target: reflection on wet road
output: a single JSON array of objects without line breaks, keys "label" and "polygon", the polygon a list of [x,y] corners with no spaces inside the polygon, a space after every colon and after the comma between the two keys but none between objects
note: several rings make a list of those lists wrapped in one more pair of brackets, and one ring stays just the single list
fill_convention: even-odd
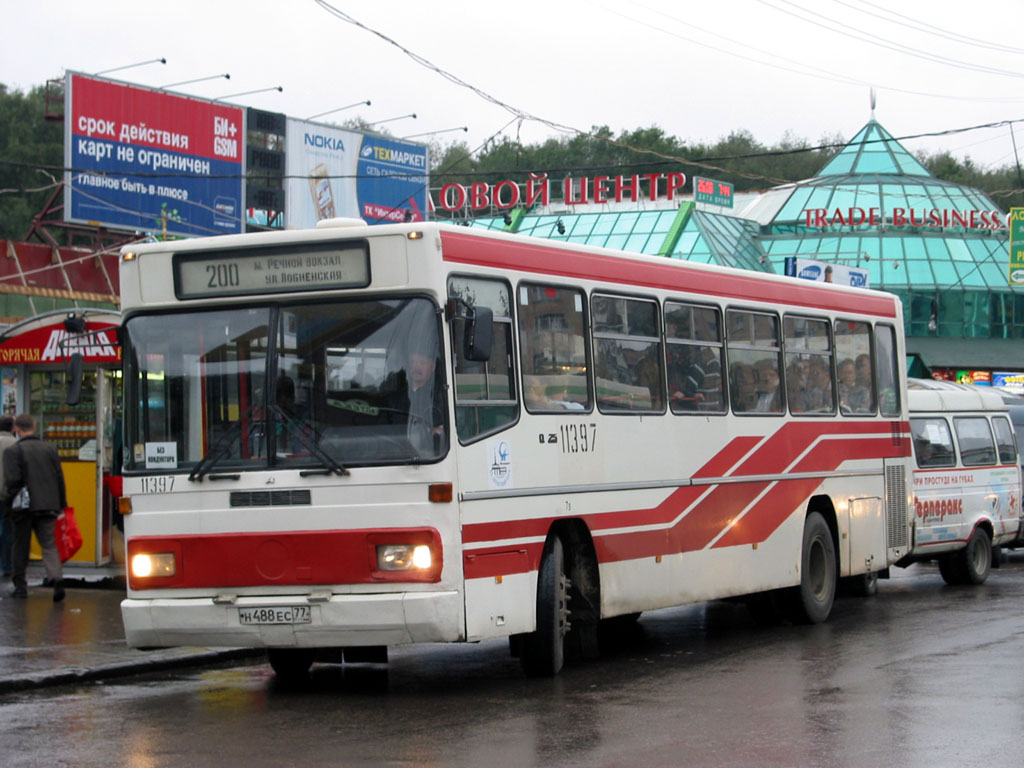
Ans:
[{"label": "reflection on wet road", "polygon": [[0,733],[5,765],[63,764],[117,766],[216,765],[589,766],[680,765],[709,766],[909,766],[1013,764],[1024,713],[1024,682],[1018,670],[1024,617],[1024,556],[1014,556],[981,587],[947,587],[932,565],[915,566],[881,583],[877,598],[839,600],[829,623],[813,627],[755,625],[742,605],[714,603],[645,614],[634,628],[605,639],[603,659],[568,668],[554,680],[525,679],[501,641],[459,646],[424,646],[394,650],[388,667],[316,665],[308,682],[292,688],[278,683],[266,663],[198,670],[0,697]]}]

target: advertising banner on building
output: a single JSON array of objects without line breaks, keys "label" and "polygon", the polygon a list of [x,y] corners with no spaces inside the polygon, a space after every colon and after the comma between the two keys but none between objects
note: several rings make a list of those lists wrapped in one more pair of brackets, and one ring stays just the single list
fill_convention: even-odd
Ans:
[{"label": "advertising banner on building", "polygon": [[866,269],[837,264],[833,264],[799,257],[786,257],[785,262],[785,275],[804,279],[865,288],[869,287],[869,275]]},{"label": "advertising banner on building", "polygon": [[80,352],[85,363],[119,363],[121,359],[121,349],[117,343],[115,334],[108,323],[86,322],[85,334],[70,334],[61,321],[50,325],[34,328],[0,342],[0,365],[27,364],[65,363],[71,353]]},{"label": "advertising banner on building", "polygon": [[65,163],[67,167],[64,206],[66,221],[141,231],[193,236],[241,232],[244,196],[244,110],[240,108],[69,72],[65,83]]},{"label": "advertising banner on building", "polygon": [[1024,373],[1018,372],[992,372],[992,385],[996,387],[1000,387],[1016,394],[1024,396]]},{"label": "advertising banner on building", "polygon": [[1024,208],[1018,207],[1012,207],[1008,216],[1009,226],[1009,250],[1008,283],[1012,285],[1024,285]]},{"label": "advertising banner on building", "polygon": [[701,177],[694,177],[694,188],[695,202],[733,208],[733,185],[725,182]]},{"label": "advertising banner on building", "polygon": [[372,224],[400,221],[422,221],[426,216],[429,185],[427,147],[301,120],[289,119],[286,134],[287,177],[285,184],[286,219],[288,228],[311,228],[320,220],[335,217],[361,218]]}]

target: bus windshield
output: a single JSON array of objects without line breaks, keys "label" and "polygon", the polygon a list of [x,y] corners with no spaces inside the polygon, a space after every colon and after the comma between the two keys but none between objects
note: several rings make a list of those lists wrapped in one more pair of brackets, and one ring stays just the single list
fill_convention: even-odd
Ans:
[{"label": "bus windshield", "polygon": [[300,303],[132,316],[125,323],[126,445],[130,446],[125,469],[141,471],[191,469],[201,462],[221,470],[322,466],[327,459],[339,466],[436,461],[447,453],[448,435],[437,305],[424,298],[408,298]]}]

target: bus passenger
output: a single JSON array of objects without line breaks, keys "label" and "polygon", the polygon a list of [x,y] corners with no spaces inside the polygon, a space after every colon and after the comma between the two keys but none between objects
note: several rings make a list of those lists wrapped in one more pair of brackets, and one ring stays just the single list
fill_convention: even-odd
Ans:
[{"label": "bus passenger", "polygon": [[787,396],[791,411],[795,413],[801,413],[809,410],[807,403],[809,390],[809,363],[805,360],[794,359],[787,369]]},{"label": "bus passenger", "polygon": [[408,415],[408,438],[419,454],[435,454],[438,449],[438,438],[443,435],[442,418],[438,402],[435,396],[435,387],[436,357],[426,352],[414,350],[409,353],[406,369],[408,385],[407,390],[408,407],[404,409]]},{"label": "bus passenger", "polygon": [[870,390],[858,385],[857,378],[856,364],[852,359],[846,358],[839,365],[839,400],[842,413],[865,413],[870,411]]},{"label": "bus passenger", "polygon": [[781,408],[780,379],[778,371],[773,367],[767,365],[760,368],[757,389],[757,401],[754,409],[759,412],[779,412]]},{"label": "bus passenger", "polygon": [[705,372],[694,358],[699,353],[699,348],[671,343],[668,347],[668,375],[670,403],[673,411],[688,410],[696,410],[703,399],[703,395],[700,390],[704,382]]},{"label": "bus passenger", "polygon": [[744,363],[732,363],[730,374],[732,389],[732,407],[735,412],[744,412],[752,410],[756,407],[757,401],[755,374],[752,366]]},{"label": "bus passenger", "polygon": [[811,359],[808,375],[808,387],[805,393],[804,399],[807,411],[821,413],[832,412],[834,405],[833,400],[831,374],[826,359],[816,356]]}]

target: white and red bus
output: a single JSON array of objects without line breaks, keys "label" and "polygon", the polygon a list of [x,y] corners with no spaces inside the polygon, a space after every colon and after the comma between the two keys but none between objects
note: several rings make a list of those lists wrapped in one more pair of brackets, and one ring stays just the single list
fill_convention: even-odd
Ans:
[{"label": "white and red bus", "polygon": [[507,638],[529,674],[557,674],[566,656],[595,654],[598,621],[669,606],[729,597],[786,604],[802,622],[825,621],[841,578],[870,591],[877,576],[908,553],[909,446],[900,301],[884,293],[437,224],[375,226],[335,219],[311,231],[266,233],[148,244],[124,250],[121,267],[124,354],[128,595],[121,608],[130,646],[264,646],[279,675],[305,674],[314,660],[384,660],[388,645]]}]

